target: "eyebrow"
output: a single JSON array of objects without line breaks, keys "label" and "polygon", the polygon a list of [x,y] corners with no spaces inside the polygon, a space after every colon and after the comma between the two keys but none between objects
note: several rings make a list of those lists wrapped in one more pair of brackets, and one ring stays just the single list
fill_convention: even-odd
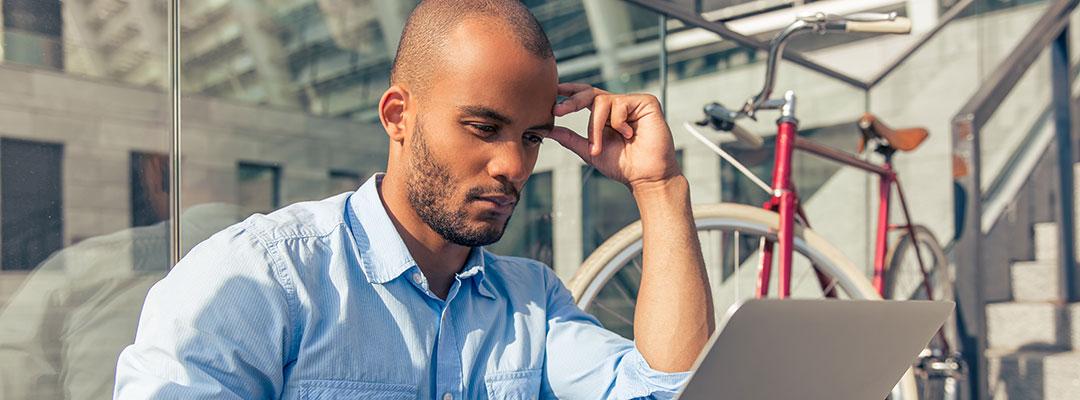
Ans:
[{"label": "eyebrow", "polygon": [[[467,116],[484,118],[498,122],[504,125],[511,125],[513,122],[511,118],[489,107],[475,105],[459,106],[460,113],[461,112]],[[552,121],[547,123],[530,127],[529,130],[533,130],[550,131],[554,129],[554,124]]]}]

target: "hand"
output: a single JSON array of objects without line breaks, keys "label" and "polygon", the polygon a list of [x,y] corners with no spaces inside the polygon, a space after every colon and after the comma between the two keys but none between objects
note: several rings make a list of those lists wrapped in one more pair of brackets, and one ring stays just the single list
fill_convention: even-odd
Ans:
[{"label": "hand", "polygon": [[565,127],[555,127],[550,137],[579,156],[586,163],[593,166],[609,178],[626,184],[632,191],[641,186],[666,182],[681,175],[675,156],[672,135],[663,115],[659,102],[654,96],[647,94],[614,95],[586,84],[564,83],[558,86],[558,94],[569,98],[553,107],[554,116],[559,117],[588,108],[592,112],[588,128],[588,140]]}]

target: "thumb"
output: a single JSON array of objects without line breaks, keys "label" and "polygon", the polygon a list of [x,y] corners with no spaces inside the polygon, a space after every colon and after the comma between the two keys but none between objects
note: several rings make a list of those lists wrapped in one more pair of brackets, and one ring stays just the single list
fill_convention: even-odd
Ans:
[{"label": "thumb", "polygon": [[588,163],[591,157],[588,140],[570,129],[561,126],[557,126],[549,133],[548,137],[559,143],[560,145],[576,154],[584,161]]}]

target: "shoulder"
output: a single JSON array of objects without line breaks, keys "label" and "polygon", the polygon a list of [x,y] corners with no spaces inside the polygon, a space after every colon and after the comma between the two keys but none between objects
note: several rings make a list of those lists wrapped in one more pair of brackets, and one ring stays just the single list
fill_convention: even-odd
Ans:
[{"label": "shoulder", "polygon": [[177,275],[179,270],[195,276],[201,275],[207,279],[257,275],[270,277],[286,288],[290,288],[291,270],[288,260],[292,258],[290,254],[282,254],[292,248],[303,249],[304,253],[324,246],[281,246],[282,242],[292,239],[304,240],[309,239],[319,240],[336,231],[343,225],[344,205],[348,192],[322,200],[295,203],[268,214],[254,214],[211,235],[189,251],[169,275]]},{"label": "shoulder", "polygon": [[268,214],[254,214],[236,225],[236,228],[251,234],[268,243],[272,243],[295,238],[326,236],[344,225],[345,221],[344,216],[345,204],[352,192],[347,192],[324,199],[315,201],[305,201],[292,204]]}]

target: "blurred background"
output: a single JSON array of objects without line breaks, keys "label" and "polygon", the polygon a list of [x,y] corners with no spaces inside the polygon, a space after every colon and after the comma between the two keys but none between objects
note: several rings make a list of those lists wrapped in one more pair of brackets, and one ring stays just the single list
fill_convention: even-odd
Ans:
[{"label": "blurred background", "polygon": [[[252,214],[352,190],[385,165],[388,142],[375,114],[404,23],[415,0],[184,0],[178,8],[179,56],[171,59],[169,0],[2,0],[0,31],[0,399],[110,398],[117,353],[132,340],[145,292],[171,268],[170,248],[182,255],[209,235]],[[834,74],[783,61],[777,88],[799,92],[801,135],[854,152],[859,138],[855,120],[869,110],[894,127],[925,126],[930,139],[916,151],[896,158],[915,218],[929,226],[953,258],[965,211],[954,187],[954,117],[982,88],[1044,15],[1061,0],[671,0],[674,4],[747,37],[765,40],[804,13],[897,12],[913,20],[912,36],[862,34],[800,37],[788,46]],[[760,89],[765,53],[620,0],[527,0],[554,47],[562,81],[585,82],[615,92],[651,92],[663,98],[683,171],[690,180],[694,203],[736,202],[759,205],[767,198],[753,184],[682,130],[682,122],[701,119],[701,106],[714,100],[735,107]],[[1051,53],[1043,49],[981,128],[981,187],[988,204],[980,226],[980,302],[1014,304],[1013,262],[1038,259],[1035,232],[1040,231],[1056,252],[1059,191],[1054,180]],[[489,248],[496,253],[534,258],[549,264],[562,279],[569,280],[587,256],[612,234],[638,218],[630,193],[551,141],[546,145],[503,240]],[[795,156],[795,174],[813,227],[869,273],[872,266],[876,179],[804,154]],[[1041,354],[1071,354],[1071,307],[1052,299],[1043,308],[1002,307],[1004,319],[1043,315],[1054,331],[1035,337]],[[1008,398],[1049,398],[1057,384],[1080,393],[1080,355],[1058,383],[1029,371],[1010,387],[1001,366],[987,382]],[[771,173],[773,116],[746,126],[766,139],[766,147],[750,151],[721,134],[715,139],[761,176]],[[1014,355],[1031,343],[1005,340],[997,346],[1018,364],[1042,367],[1044,356]],[[584,131],[585,115],[571,115],[556,122]],[[1071,47],[1074,61],[1078,29],[1071,29]],[[179,115],[172,104],[174,89],[180,93]],[[172,85],[171,65],[179,75],[179,87]]]}]

